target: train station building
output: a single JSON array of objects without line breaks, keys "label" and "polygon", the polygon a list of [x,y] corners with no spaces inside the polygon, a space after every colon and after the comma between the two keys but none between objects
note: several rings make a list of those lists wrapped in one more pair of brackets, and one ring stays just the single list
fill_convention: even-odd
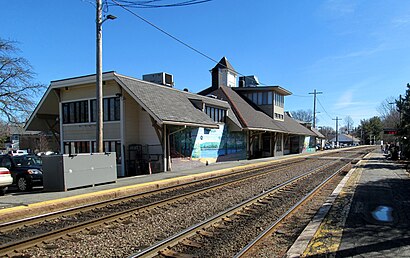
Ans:
[{"label": "train station building", "polygon": [[[315,151],[316,138],[320,136],[291,117],[285,112],[284,99],[292,93],[279,86],[260,86],[255,76],[240,77],[237,86],[237,73],[225,57],[211,70],[212,85],[197,94],[173,88],[173,78],[171,74],[161,73],[144,75],[142,80],[122,75],[112,71],[103,74],[104,152],[116,152],[117,172],[118,177],[129,176],[151,172],[169,171],[183,167],[195,167],[215,162],[277,156]],[[59,153],[66,154],[94,153],[96,148],[96,75],[83,76],[54,81],[53,80],[25,126],[26,131],[37,131],[52,132],[59,140],[60,148]]]}]

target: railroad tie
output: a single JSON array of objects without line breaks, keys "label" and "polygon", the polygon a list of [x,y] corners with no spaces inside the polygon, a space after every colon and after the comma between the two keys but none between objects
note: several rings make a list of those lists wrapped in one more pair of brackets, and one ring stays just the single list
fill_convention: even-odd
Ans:
[{"label": "railroad tie", "polygon": [[239,216],[250,217],[251,217],[253,216],[247,213],[241,212],[236,212],[235,214]]},{"label": "railroad tie", "polygon": [[201,248],[203,246],[197,242],[192,241],[188,239],[183,239],[180,243],[180,244],[191,247],[197,248]]},{"label": "railroad tie", "polygon": [[174,251],[170,249],[166,249],[159,252],[159,253],[164,256],[166,257],[183,258],[193,258],[193,256],[188,254],[185,254]]},{"label": "railroad tie", "polygon": [[221,229],[225,229],[229,228],[229,227],[223,224],[218,223],[212,226],[216,227],[214,228]]},{"label": "railroad tie", "polygon": [[198,234],[205,237],[212,237],[215,235],[211,232],[203,230],[200,230],[196,232],[198,233]]}]

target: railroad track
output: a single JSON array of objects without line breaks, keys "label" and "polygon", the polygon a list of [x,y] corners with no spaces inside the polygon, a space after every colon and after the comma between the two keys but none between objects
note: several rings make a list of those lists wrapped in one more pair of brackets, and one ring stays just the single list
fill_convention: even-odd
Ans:
[{"label": "railroad track", "polygon": [[[86,231],[92,232],[94,227],[101,225],[106,225],[113,221],[121,221],[135,213],[161,206],[168,205],[182,200],[188,196],[198,195],[239,182],[265,176],[271,172],[263,171],[274,168],[276,173],[280,172],[279,166],[283,166],[285,163],[278,163],[277,165],[271,166],[266,166],[262,168],[256,168],[251,171],[243,171],[239,174],[223,176],[224,179],[216,178],[206,180],[227,180],[230,181],[211,186],[204,188],[192,191],[192,189],[188,191],[189,193],[178,194],[174,196],[149,203],[132,209],[128,208],[120,212],[115,212],[110,215],[103,218],[95,218],[79,223],[75,222],[70,226],[49,230],[51,232],[36,232],[35,228],[28,233],[34,237],[28,237],[24,238],[19,241],[10,241],[0,246],[0,255],[11,255],[16,253],[20,250],[25,249],[40,243],[50,243],[53,239],[62,238],[70,238],[75,232]],[[27,231],[28,225],[35,225],[40,221],[46,220],[45,224],[55,220],[64,221],[75,213],[75,219],[83,214],[98,208],[95,207],[104,207],[108,206],[110,210],[115,210],[117,204],[109,202],[105,202],[83,207],[80,209],[72,209],[68,210],[63,213],[57,213],[53,214],[48,217],[44,216],[35,218],[35,221],[29,220],[25,220],[14,223],[5,224],[0,226],[2,232],[0,236],[4,236],[7,231],[15,233],[15,227],[21,227]],[[208,184],[209,182],[205,180],[201,180],[193,183],[182,186],[186,188],[190,185],[199,184]],[[281,169],[291,169],[299,164],[294,159],[290,165],[288,162],[289,167]],[[153,192],[137,195],[143,199],[153,194]],[[128,199],[122,198],[114,201],[117,203],[126,203]],[[167,189],[161,189],[166,192],[172,191],[173,187]]]},{"label": "railroad track", "polygon": [[[231,239],[228,237],[224,237],[222,231],[231,229],[233,224],[242,224],[242,218],[252,219],[259,216],[260,212],[270,212],[266,208],[271,204],[273,199],[280,199],[284,192],[287,194],[293,193],[295,188],[307,179],[315,176],[319,173],[333,166],[327,165],[320,168],[317,168],[285,182],[261,194],[243,202],[223,212],[212,217],[158,243],[144,250],[129,256],[133,258],[142,257],[158,257],[162,256],[169,257],[218,257],[219,254],[203,252],[204,250],[213,248],[216,244],[211,243],[213,239]],[[241,251],[235,257],[240,257],[249,250],[264,236],[271,231],[302,204],[311,197],[349,164],[346,164],[328,177],[278,218],[276,219],[274,223]],[[202,250],[198,253],[187,253],[187,250]],[[202,241],[205,237],[206,241]]]}]

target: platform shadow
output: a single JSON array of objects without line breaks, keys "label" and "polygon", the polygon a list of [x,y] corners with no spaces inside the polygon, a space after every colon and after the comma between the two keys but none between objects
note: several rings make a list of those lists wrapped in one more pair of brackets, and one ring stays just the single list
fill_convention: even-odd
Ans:
[{"label": "platform shadow", "polygon": [[[371,181],[365,184],[359,184],[356,189],[349,213],[343,231],[340,249],[334,253],[315,254],[307,257],[370,257],[375,251],[380,258],[384,254],[392,252],[399,253],[399,257],[409,257],[410,243],[410,178],[403,177],[399,178],[395,177]],[[373,213],[381,206],[391,207],[392,211],[392,220],[386,221],[381,220]],[[398,164],[382,164],[369,164],[365,169],[386,169],[396,174],[396,170],[402,169]],[[405,247],[406,253],[400,254],[402,247]]]}]

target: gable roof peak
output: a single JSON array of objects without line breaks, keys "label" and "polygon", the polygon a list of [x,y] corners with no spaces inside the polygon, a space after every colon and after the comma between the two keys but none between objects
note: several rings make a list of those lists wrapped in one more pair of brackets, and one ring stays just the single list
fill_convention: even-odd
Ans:
[{"label": "gable roof peak", "polygon": [[229,62],[225,56],[223,57],[222,57],[220,61],[218,63],[212,70],[217,69],[227,69],[231,71],[236,73],[235,69],[233,67]]}]

